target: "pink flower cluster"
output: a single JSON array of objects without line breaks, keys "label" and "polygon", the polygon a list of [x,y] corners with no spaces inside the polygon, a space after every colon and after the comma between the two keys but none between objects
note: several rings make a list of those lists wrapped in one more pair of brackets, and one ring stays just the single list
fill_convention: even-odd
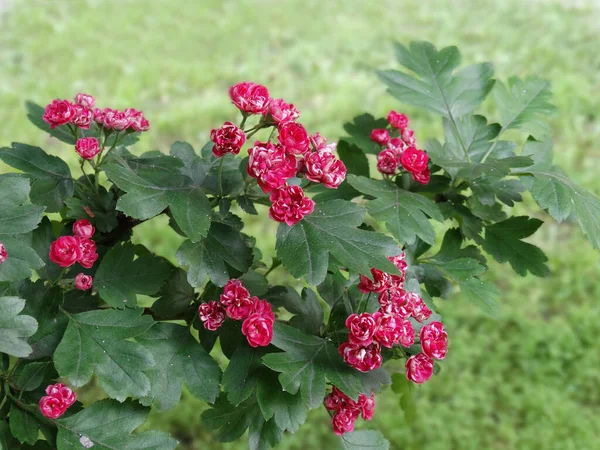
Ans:
[{"label": "pink flower cluster", "polygon": [[448,337],[442,322],[434,321],[422,327],[420,333],[420,343],[422,352],[412,356],[406,361],[406,375],[407,379],[419,384],[428,381],[433,374],[433,359],[441,360],[445,358],[448,346]]},{"label": "pink flower cluster", "polygon": [[91,239],[95,231],[95,229],[88,220],[83,219],[75,222],[73,226],[73,236],[62,236],[50,244],[49,256],[51,261],[64,268],[70,267],[77,262],[85,268],[91,268],[98,258],[95,242]]},{"label": "pink flower cluster", "polygon": [[354,429],[354,425],[359,415],[365,420],[371,420],[374,414],[375,403],[374,394],[369,397],[364,394],[360,394],[357,401],[353,400],[333,385],[332,392],[325,397],[324,404],[327,410],[334,411],[332,422],[333,429],[336,434],[340,436],[347,432],[352,432]]},{"label": "pink flower cluster", "polygon": [[82,158],[90,160],[94,158],[101,150],[97,138],[93,137],[85,137],[77,140],[75,148],[76,151]]},{"label": "pink flower cluster", "polygon": [[251,347],[268,346],[273,338],[273,328],[275,317],[270,302],[251,296],[240,280],[231,279],[225,286],[218,302],[212,301],[201,304],[198,311],[200,319],[207,330],[215,331],[223,324],[227,317],[233,320],[242,321],[242,331]]},{"label": "pink flower cluster", "polygon": [[4,245],[4,244],[0,242],[0,264],[4,263],[8,257],[8,254]]},{"label": "pink flower cluster", "polygon": [[63,125],[70,124],[82,129],[89,129],[92,122],[96,122],[100,126],[107,130],[114,130],[118,131],[125,130],[132,132],[141,132],[149,130],[150,126],[142,111],[139,111],[133,108],[128,108],[122,111],[106,108],[102,109],[94,108],[95,102],[95,98],[88,94],[79,93],[75,96],[74,103],[67,100],[62,100],[56,99],[46,106],[43,116],[43,120],[49,124],[52,129]]},{"label": "pink flower cluster", "polygon": [[371,140],[383,147],[377,157],[377,167],[380,173],[387,175],[394,175],[401,166],[408,172],[412,174],[413,179],[423,184],[428,184],[430,179],[430,173],[428,167],[428,157],[425,152],[416,148],[416,140],[414,136],[414,131],[408,128],[409,121],[406,116],[395,111],[390,111],[387,118],[390,125],[391,135],[387,128],[371,130]]},{"label": "pink flower cluster", "polygon": [[62,383],[58,383],[53,385],[49,385],[45,390],[47,395],[42,397],[39,402],[40,413],[50,419],[56,419],[63,415],[68,408],[76,402],[76,395],[72,390]]}]

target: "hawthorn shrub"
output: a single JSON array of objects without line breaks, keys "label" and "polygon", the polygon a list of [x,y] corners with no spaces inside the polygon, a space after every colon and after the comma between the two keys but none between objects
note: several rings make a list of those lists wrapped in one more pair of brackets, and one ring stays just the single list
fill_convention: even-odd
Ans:
[{"label": "hawthorn shrub", "polygon": [[[186,142],[174,142],[168,155],[155,150],[137,156],[129,150],[151,125],[140,110],[99,109],[93,96],[79,93],[73,101],[54,100],[44,108],[27,103],[30,122],[72,148],[81,158],[76,178],[63,160],[20,142],[0,150],[0,159],[21,173],[0,174],[0,449],[175,449],[178,441],[161,432],[132,433],[143,423],[151,407],[163,412],[178,405],[184,383],[191,394],[212,405],[201,417],[221,442],[236,440],[247,432],[250,449],[275,447],[285,432],[298,432],[310,408],[326,407],[344,449],[389,449],[389,443],[376,431],[353,431],[356,420],[370,420],[376,412],[376,394],[391,385],[408,417],[415,409],[410,392],[438,372],[448,350],[448,334],[434,304],[457,290],[492,316],[497,312],[499,290],[484,279],[487,257],[509,264],[519,275],[548,275],[545,253],[525,240],[543,224],[539,219],[509,214],[525,191],[555,220],[576,220],[595,247],[600,247],[600,200],[575,184],[552,161],[552,140],[544,116],[552,112],[549,84],[541,80],[510,78],[507,84],[494,80],[492,65],[485,63],[459,69],[460,55],[455,46],[437,50],[430,43],[396,45],[396,56],[405,71],[388,70],[377,73],[397,100],[441,114],[444,139],[421,142],[407,115],[391,110],[385,119],[363,114],[344,126],[348,135],[335,144],[303,128],[295,105],[271,97],[265,86],[242,81],[229,89],[229,96],[242,117],[211,131],[210,142],[197,152]],[[130,241],[134,227],[165,213],[173,230],[186,238],[174,255],[175,264]],[[270,219],[280,222],[272,264],[267,267],[253,237],[243,233],[244,217],[258,214],[257,204],[268,206]],[[270,271],[281,265],[306,285],[301,291],[269,283]],[[77,401],[76,390],[94,379],[107,398],[85,406]],[[500,123],[473,113],[492,91]],[[209,354],[220,350],[230,362],[223,368]],[[139,295],[152,298],[151,307],[137,305]]]}]

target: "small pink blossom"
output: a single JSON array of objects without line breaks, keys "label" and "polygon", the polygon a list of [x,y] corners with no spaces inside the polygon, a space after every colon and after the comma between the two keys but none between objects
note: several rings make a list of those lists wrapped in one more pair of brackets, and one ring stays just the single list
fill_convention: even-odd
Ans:
[{"label": "small pink blossom", "polygon": [[427,306],[420,296],[416,295],[413,298],[413,304],[412,317],[419,322],[423,322],[427,320],[431,316],[432,312]]},{"label": "small pink blossom", "polygon": [[82,238],[90,238],[94,235],[95,231],[94,227],[88,220],[84,219],[80,219],[75,222],[74,223],[72,228],[74,235],[78,236]]},{"label": "small pink blossom", "polygon": [[353,314],[348,317],[345,322],[345,325],[350,331],[348,339],[351,344],[366,346],[373,342],[373,338],[377,330],[377,321],[375,317],[368,313],[359,314]]},{"label": "small pink blossom", "polygon": [[231,122],[225,122],[221,128],[212,130],[210,136],[210,137],[214,144],[212,151],[216,157],[221,157],[228,153],[235,154],[237,155],[246,141],[246,137],[245,132]]},{"label": "small pink blossom", "polygon": [[387,119],[390,125],[395,128],[401,131],[405,129],[409,124],[409,120],[406,115],[397,112],[392,110],[388,114]]},{"label": "small pink blossom", "polygon": [[39,409],[43,416],[50,419],[57,419],[63,415],[67,408],[62,398],[51,396],[43,396],[39,402]]},{"label": "small pink blossom", "polygon": [[64,384],[62,383],[55,383],[57,384],[47,386],[45,391],[47,395],[57,397],[62,399],[64,403],[67,408],[74,404],[77,398],[75,392]]},{"label": "small pink blossom", "polygon": [[272,119],[275,123],[281,123],[292,122],[298,118],[299,118],[300,114],[294,105],[286,103],[283,99],[274,99],[270,101],[269,110],[269,114]]},{"label": "small pink blossom", "polygon": [[7,259],[8,258],[8,254],[5,247],[3,243],[0,242],[0,264],[4,263]]},{"label": "small pink blossom", "polygon": [[358,286],[359,291],[366,293],[374,292],[379,293],[384,291],[387,287],[390,280],[390,275],[380,270],[375,268],[371,268],[371,273],[373,277],[373,281],[366,276],[361,274],[360,279]]},{"label": "small pink blossom", "polygon": [[380,346],[376,341],[365,347],[358,345],[351,344],[349,341],[341,344],[338,350],[344,361],[352,367],[362,372],[366,372],[378,369],[381,365],[382,361],[382,357],[380,351]]},{"label": "small pink blossom", "polygon": [[309,149],[309,138],[306,129],[301,124],[293,122],[288,122],[279,124],[278,129],[279,132],[278,139],[288,153],[295,155],[300,155],[306,153]]},{"label": "small pink blossom", "polygon": [[91,289],[91,288],[93,284],[93,280],[92,276],[84,274],[85,273],[80,273],[75,276],[74,282],[75,288],[79,290],[84,291]]},{"label": "small pink blossom", "polygon": [[401,137],[406,144],[410,146],[414,146],[416,142],[416,140],[414,136],[414,131],[410,129],[406,128],[402,131],[402,133]]},{"label": "small pink blossom", "polygon": [[442,323],[438,321],[435,321],[423,326],[420,332],[420,340],[423,353],[430,357],[440,360],[444,359],[446,355],[448,347],[448,336]]},{"label": "small pink blossom", "polygon": [[387,144],[390,140],[390,136],[387,130],[385,129],[373,129],[370,135],[371,142],[372,141],[382,146]]},{"label": "small pink blossom", "polygon": [[423,353],[411,356],[406,363],[406,376],[408,380],[418,384],[428,381],[433,376],[433,360],[428,356]]},{"label": "small pink blossom", "polygon": [[398,152],[394,149],[383,149],[377,156],[377,168],[380,173],[384,174],[391,175],[395,174],[399,167],[400,163]]},{"label": "small pink blossom", "polygon": [[305,173],[308,180],[318,183],[322,183],[325,187],[333,189],[337,188],[344,180],[346,176],[346,168],[343,162],[335,157],[331,152],[313,152],[305,154]]},{"label": "small pink blossom", "polygon": [[296,175],[297,165],[295,157],[285,151],[284,147],[279,144],[275,145],[270,142],[264,143],[256,142],[253,147],[248,150],[249,156],[247,171],[248,175],[257,179],[259,185],[265,193],[269,193],[274,189],[286,184],[286,180]]},{"label": "small pink blossom", "polygon": [[357,406],[360,410],[363,420],[370,420],[373,418],[375,406],[375,395],[372,393],[370,397],[361,393],[358,398]]},{"label": "small pink blossom", "polygon": [[249,82],[241,82],[229,88],[229,95],[232,101],[237,108],[244,113],[251,114],[263,114],[267,111],[271,100],[267,88],[261,85]]},{"label": "small pink blossom", "polygon": [[245,298],[249,299],[250,295],[249,291],[245,288],[240,280],[236,279],[230,279],[226,284],[223,289],[223,293],[220,297],[220,302],[224,307],[228,307],[238,301],[238,299]]},{"label": "small pink blossom", "polygon": [[411,173],[419,173],[425,171],[427,168],[428,160],[428,156],[424,151],[418,150],[414,147],[410,147],[404,151],[400,157],[400,161],[405,170]]},{"label": "small pink blossom", "polygon": [[254,347],[265,346],[269,345],[273,336],[273,329],[274,321],[269,317],[256,313],[254,313],[244,320],[242,327],[242,333],[245,335],[250,346]]},{"label": "small pink blossom", "polygon": [[83,158],[89,160],[93,159],[101,150],[98,142],[97,138],[93,137],[88,137],[84,138],[81,138],[77,140],[75,147],[76,152]]},{"label": "small pink blossom", "polygon": [[49,124],[51,129],[67,124],[74,118],[76,111],[73,104],[66,100],[60,100],[56,99],[46,106],[42,119]]},{"label": "small pink blossom", "polygon": [[64,268],[69,267],[76,263],[82,256],[81,245],[81,239],[76,236],[62,236],[50,244],[49,258],[53,262]]},{"label": "small pink blossom", "polygon": [[77,262],[83,267],[88,269],[92,267],[98,258],[98,255],[96,251],[96,246],[95,242],[91,239],[87,238],[80,238],[80,256]]},{"label": "small pink blossom", "polygon": [[354,425],[360,411],[353,409],[341,409],[334,414],[332,418],[332,425],[334,433],[339,436],[354,431]]},{"label": "small pink blossom", "polygon": [[217,330],[224,322],[226,318],[225,310],[222,305],[215,301],[210,301],[205,303],[200,304],[198,310],[199,318],[202,322],[205,329],[212,331]]},{"label": "small pink blossom", "polygon": [[273,191],[272,191],[269,198],[272,204],[269,210],[269,216],[274,220],[278,222],[285,222],[287,225],[292,226],[301,220],[306,216],[311,214],[314,209],[314,201],[306,196],[304,192],[300,186],[285,186]]},{"label": "small pink blossom", "polygon": [[75,97],[75,103],[82,106],[86,108],[93,108],[95,103],[95,98],[91,95],[83,93],[78,93]]}]

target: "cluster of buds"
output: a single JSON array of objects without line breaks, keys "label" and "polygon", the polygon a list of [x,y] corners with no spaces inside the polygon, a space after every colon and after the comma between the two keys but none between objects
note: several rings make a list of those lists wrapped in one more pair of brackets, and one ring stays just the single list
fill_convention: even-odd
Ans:
[{"label": "cluster of buds", "polygon": [[273,328],[275,317],[270,302],[251,296],[240,280],[231,279],[225,286],[219,301],[209,301],[200,305],[198,311],[199,317],[206,329],[213,331],[217,330],[227,318],[238,321],[242,321],[242,331],[251,347],[268,346],[273,338]]},{"label": "cluster of buds", "polygon": [[329,411],[333,411],[332,420],[333,431],[340,436],[347,432],[352,432],[354,429],[354,425],[359,415],[365,420],[371,420],[374,414],[375,403],[374,394],[369,397],[364,394],[359,394],[358,401],[354,401],[333,385],[332,392],[325,397],[324,405]]},{"label": "cluster of buds", "polygon": [[428,157],[425,152],[416,148],[416,140],[414,136],[414,131],[408,128],[409,121],[406,116],[395,111],[390,111],[387,118],[390,125],[389,128],[377,129],[372,130],[370,137],[372,141],[383,147],[377,157],[377,167],[380,173],[387,175],[394,175],[402,167],[411,174],[414,180],[423,184],[428,184],[430,179],[430,174],[428,166]]},{"label": "cluster of buds", "polygon": [[76,399],[76,395],[72,390],[62,383],[53,384],[48,386],[45,391],[47,395],[42,397],[39,402],[39,407],[41,414],[50,419],[56,419],[63,415],[69,407],[75,403]]},{"label": "cluster of buds", "polygon": [[276,143],[256,141],[248,151],[249,156],[247,172],[250,177],[254,178],[265,193],[270,194],[270,217],[279,222],[284,222],[291,226],[314,211],[314,202],[305,195],[304,191],[300,186],[287,184],[290,178],[302,176],[314,183],[319,183],[330,189],[336,189],[344,181],[346,174],[346,167],[333,153],[336,144],[327,144],[325,139],[318,133],[310,136],[303,125],[296,122],[300,115],[296,107],[282,99],[272,99],[266,87],[251,82],[241,82],[228,89],[230,97],[235,106],[242,112],[244,125],[249,115],[261,115],[260,122],[254,127],[245,131],[230,122],[226,122],[221,128],[212,130],[213,154],[219,158],[228,153],[238,154],[249,136],[259,129],[275,127],[278,134]]}]

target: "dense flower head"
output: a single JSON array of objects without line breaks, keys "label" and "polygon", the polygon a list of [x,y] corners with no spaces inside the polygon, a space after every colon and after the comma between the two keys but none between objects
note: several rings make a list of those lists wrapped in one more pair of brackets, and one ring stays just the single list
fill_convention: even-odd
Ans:
[{"label": "dense flower head", "polygon": [[428,381],[433,376],[433,361],[430,357],[423,353],[411,356],[406,363],[406,376],[408,380],[418,384]]},{"label": "dense flower head", "polygon": [[115,110],[109,108],[105,108],[103,112],[103,123],[104,128],[119,131],[124,130],[130,127],[132,120],[131,116],[127,114],[123,111]]},{"label": "dense flower head", "polygon": [[232,101],[237,108],[244,113],[251,114],[263,114],[267,112],[269,107],[270,99],[269,93],[266,87],[261,85],[250,82],[240,82],[229,88],[229,95]]},{"label": "dense flower head", "polygon": [[81,254],[77,262],[83,267],[88,269],[92,267],[98,258],[98,255],[96,251],[96,244],[92,239],[88,238],[80,238],[80,250]]},{"label": "dense flower head", "polygon": [[95,103],[95,98],[91,95],[83,93],[78,93],[75,97],[74,99],[76,104],[80,105],[86,108],[93,108]]},{"label": "dense flower head", "polygon": [[413,147],[416,143],[416,139],[414,136],[414,131],[410,129],[406,128],[402,131],[402,132],[401,136],[403,141],[408,145]]},{"label": "dense flower head", "polygon": [[381,366],[382,360],[380,343],[374,342],[366,346],[356,345],[349,342],[345,342],[340,345],[338,351],[346,363],[352,367],[362,372],[367,372],[378,369]]},{"label": "dense flower head", "polygon": [[440,360],[444,359],[446,355],[448,347],[448,336],[442,323],[438,321],[434,321],[422,327],[420,333],[420,342],[423,353],[432,358]]},{"label": "dense flower head", "polygon": [[412,311],[412,315],[415,320],[422,323],[430,318],[432,312],[425,303],[421,297],[416,294],[414,294],[412,298],[412,305],[413,303]]},{"label": "dense flower head", "polygon": [[85,137],[77,140],[75,147],[76,152],[83,158],[90,160],[94,158],[101,150],[97,138],[93,137]]},{"label": "dense flower head", "polygon": [[401,131],[408,127],[409,123],[408,117],[404,114],[399,113],[393,110],[388,113],[387,119],[390,125],[395,128]]},{"label": "dense flower head", "polygon": [[248,175],[257,179],[259,185],[265,193],[269,193],[274,189],[286,184],[286,180],[296,175],[297,163],[294,156],[286,152],[284,147],[280,145],[275,145],[270,142],[264,143],[256,142],[253,147],[248,150],[249,156],[247,171]]},{"label": "dense flower head", "polygon": [[339,436],[354,431],[354,424],[360,412],[356,409],[343,409],[336,411],[332,418],[332,425],[334,433]]},{"label": "dense flower head", "polygon": [[199,318],[203,324],[204,328],[208,330],[213,331],[217,330],[224,322],[226,318],[225,310],[221,304],[215,301],[211,301],[204,303],[200,304],[198,311]]},{"label": "dense flower head", "polygon": [[332,419],[332,426],[335,433],[339,435],[353,431],[355,422],[360,415],[365,420],[371,420],[374,414],[375,402],[375,397],[373,393],[369,396],[363,393],[359,394],[358,401],[354,401],[335,386],[332,387],[332,392],[325,397],[324,402],[324,406],[329,410],[334,412]]},{"label": "dense flower head", "polygon": [[225,309],[228,317],[234,320],[244,320],[251,314],[254,307],[254,300],[256,297],[252,298],[248,297],[238,297],[231,302]]},{"label": "dense flower head", "polygon": [[388,144],[390,140],[390,136],[387,130],[385,129],[373,129],[371,132],[370,137],[371,141],[372,141],[380,145],[384,145]]},{"label": "dense flower head", "polygon": [[71,119],[70,123],[82,129],[89,129],[90,125],[94,118],[93,112],[88,108],[78,104],[74,104],[76,105],[72,105],[74,112],[73,118]]},{"label": "dense flower head", "polygon": [[272,204],[269,210],[269,216],[274,220],[278,222],[284,222],[291,227],[306,216],[311,214],[314,209],[314,201],[306,196],[301,187],[293,185],[294,186],[284,186],[271,192],[270,196],[270,200]]},{"label": "dense flower head", "polygon": [[361,416],[363,420],[370,420],[373,418],[375,406],[375,397],[373,393],[369,397],[364,393],[359,394],[357,405],[360,410]]},{"label": "dense flower head", "polygon": [[345,326],[349,329],[350,333],[348,338],[349,342],[353,344],[367,346],[373,342],[373,338],[377,330],[377,319],[372,315],[366,312],[361,314],[353,314],[348,317],[345,322]]},{"label": "dense flower head", "polygon": [[398,157],[402,154],[402,152],[408,148],[408,145],[399,137],[395,137],[390,139],[390,142],[384,147],[387,149],[395,151],[397,153]]},{"label": "dense flower head", "polygon": [[220,297],[220,302],[225,308],[235,303],[242,298],[250,298],[250,294],[241,281],[237,279],[230,279],[223,288],[223,292]]},{"label": "dense flower head", "polygon": [[130,118],[130,128],[137,132],[141,132],[148,131],[150,127],[150,123],[149,122],[144,115],[142,111],[137,110],[133,108],[128,108],[123,112]]},{"label": "dense flower head", "polygon": [[74,235],[78,236],[82,238],[91,238],[95,232],[95,228],[88,220],[84,219],[80,219],[75,222],[74,223],[72,228]]},{"label": "dense flower head", "polygon": [[295,106],[286,102],[282,99],[272,99],[269,106],[268,114],[274,123],[280,124],[288,122],[292,122],[299,118],[300,114]]},{"label": "dense flower head", "polygon": [[305,165],[305,175],[308,180],[318,183],[322,183],[325,187],[333,189],[337,188],[344,180],[346,176],[346,168],[343,162],[335,157],[331,152],[312,152],[305,155],[304,163]]},{"label": "dense flower head", "polygon": [[396,173],[400,165],[400,155],[394,148],[388,148],[381,151],[377,156],[377,168],[380,173],[388,175],[392,175]]},{"label": "dense flower head", "polygon": [[317,132],[313,136],[312,134],[309,138],[310,143],[314,150],[314,151],[318,152],[329,149],[328,148],[326,138],[321,135],[321,134]]},{"label": "dense flower head", "polygon": [[324,401],[324,405],[327,409],[332,411],[336,411],[340,409],[348,409],[357,408],[357,403],[335,386],[332,387],[332,392],[325,397]]},{"label": "dense flower head", "polygon": [[50,419],[56,419],[62,416],[70,406],[74,404],[76,400],[76,394],[68,387],[61,383],[58,383],[53,385],[49,385],[46,389],[46,394],[48,395],[42,397],[39,402],[39,407],[41,414]]},{"label": "dense flower head", "polygon": [[372,315],[375,322],[373,338],[384,347],[390,348],[399,343],[400,338],[401,318],[397,316],[377,312]]},{"label": "dense flower head", "polygon": [[49,124],[51,129],[64,125],[71,122],[77,112],[73,104],[69,101],[56,99],[46,106],[43,116],[43,120]]},{"label": "dense flower head", "polygon": [[8,257],[8,254],[4,245],[4,244],[0,242],[0,264],[4,263]]},{"label": "dense flower head", "polygon": [[262,316],[275,320],[275,315],[272,309],[272,305],[266,300],[261,300],[256,297],[252,297],[253,304],[253,308],[251,312],[252,314],[256,313]]},{"label": "dense flower head", "polygon": [[417,173],[422,172],[427,169],[428,159],[427,154],[423,151],[419,150],[414,147],[410,147],[404,151],[400,157],[400,161],[405,170],[411,173]]},{"label": "dense flower head", "polygon": [[75,393],[68,387],[62,383],[55,383],[57,384],[47,386],[45,391],[47,395],[62,398],[63,401],[67,408],[74,404],[77,398]]},{"label": "dense flower head", "polygon": [[77,236],[62,236],[50,244],[49,258],[53,262],[64,268],[69,267],[76,263],[82,257],[81,244],[81,239]]},{"label": "dense flower head", "polygon": [[75,288],[79,290],[84,291],[91,289],[91,288],[93,284],[93,280],[92,276],[84,274],[85,273],[80,273],[75,276],[74,283]]},{"label": "dense flower head", "polygon": [[245,132],[231,122],[225,122],[220,128],[212,130],[210,136],[211,139],[214,144],[212,151],[216,157],[221,157],[227,153],[238,154],[246,140]]},{"label": "dense flower head", "polygon": [[372,268],[371,272],[373,280],[369,279],[367,276],[360,274],[360,281],[358,285],[358,288],[361,292],[366,293],[374,292],[379,293],[384,291],[387,287],[390,280],[390,275],[376,268]]},{"label": "dense flower head", "polygon": [[430,179],[430,170],[427,168],[421,172],[413,173],[412,174],[412,178],[416,181],[420,183],[425,185],[429,183]]},{"label": "dense flower head", "polygon": [[272,340],[274,320],[269,316],[258,313],[254,313],[245,319],[242,325],[242,332],[247,339],[249,345],[253,347],[268,346]]},{"label": "dense flower head", "polygon": [[309,150],[309,143],[310,145],[308,134],[303,125],[293,122],[279,123],[278,130],[278,139],[288,153],[295,155],[301,155],[305,153]]}]

